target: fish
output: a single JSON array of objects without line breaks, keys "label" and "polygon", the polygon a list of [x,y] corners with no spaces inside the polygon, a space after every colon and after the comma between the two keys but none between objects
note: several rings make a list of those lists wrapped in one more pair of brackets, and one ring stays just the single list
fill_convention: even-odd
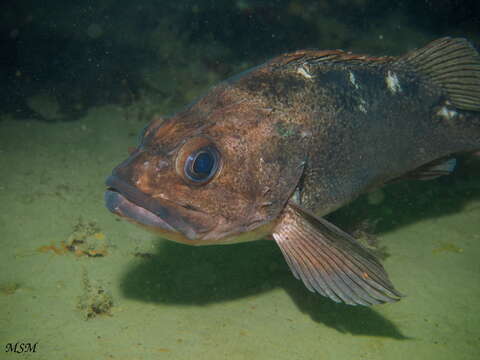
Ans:
[{"label": "fish", "polygon": [[354,238],[324,218],[328,214],[351,202],[362,194],[403,178],[430,179],[450,174],[455,167],[455,154],[480,150],[480,55],[467,39],[444,37],[398,57],[361,55],[339,50],[301,50],[281,55],[218,84],[184,109],[168,117],[157,116],[141,131],[138,144],[126,159],[113,169],[106,181],[105,204],[111,212],[155,232],[165,239],[190,245],[228,244],[265,239],[275,241],[294,276],[310,290],[340,303],[368,306],[399,301],[404,295],[394,287],[382,263]]}]

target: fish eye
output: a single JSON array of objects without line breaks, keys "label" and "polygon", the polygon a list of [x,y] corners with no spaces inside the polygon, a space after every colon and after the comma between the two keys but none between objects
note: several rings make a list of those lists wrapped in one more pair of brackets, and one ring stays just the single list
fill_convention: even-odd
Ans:
[{"label": "fish eye", "polygon": [[217,150],[213,145],[208,145],[197,150],[188,155],[185,162],[184,171],[186,178],[198,184],[202,184],[208,182],[215,175],[219,168],[220,155]]},{"label": "fish eye", "polygon": [[203,136],[198,136],[186,140],[178,150],[175,162],[175,168],[178,175],[185,181],[190,184],[199,186],[207,184],[210,181],[220,172],[222,167],[221,154],[214,142],[210,138]]}]

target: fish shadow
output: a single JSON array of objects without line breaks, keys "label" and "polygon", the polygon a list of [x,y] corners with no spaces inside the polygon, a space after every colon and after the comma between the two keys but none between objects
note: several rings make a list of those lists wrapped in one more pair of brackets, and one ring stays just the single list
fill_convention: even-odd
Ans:
[{"label": "fish shadow", "polygon": [[[126,274],[120,286],[125,296],[147,302],[190,306],[194,305],[198,306],[234,300],[260,294],[281,287],[285,289],[300,311],[309,315],[311,319],[342,332],[357,335],[381,336],[402,340],[410,339],[401,333],[395,324],[371,308],[359,306],[355,307],[336,303],[317,294],[310,293],[301,282],[294,278],[288,268],[279,249],[273,241],[263,241],[225,246],[192,247],[160,240],[156,253],[140,258]],[[466,203],[475,199],[480,199],[480,187],[477,180],[480,173],[480,163],[477,159],[464,170],[453,175],[429,181],[405,181],[389,185],[384,190],[386,194],[385,200],[382,204],[374,206],[368,203],[367,196],[362,196],[351,204],[332,214],[329,218],[341,227],[350,230],[366,219],[381,218],[380,224],[375,229],[377,234],[391,231],[396,228],[429,218],[438,218],[462,210]]]},{"label": "fish shadow", "polygon": [[363,194],[357,200],[326,217],[331,221],[346,231],[355,234],[356,230],[366,227],[367,233],[371,232],[375,235],[381,235],[409,225],[429,219],[437,219],[464,211],[465,206],[470,202],[480,200],[480,185],[478,181],[480,174],[480,159],[467,155],[461,155],[457,157],[458,163],[457,168],[453,174],[448,176],[443,176],[433,180],[422,181],[418,180],[406,180],[395,182],[386,186],[382,190],[385,200],[378,204],[373,204],[368,200],[369,194]]},{"label": "fish shadow", "polygon": [[149,257],[140,259],[126,273],[121,284],[121,289],[126,297],[147,302],[191,306],[198,306],[235,300],[264,293],[283,286],[301,311],[308,314],[312,320],[333,328],[340,332],[362,335],[382,336],[397,339],[406,339],[393,323],[371,308],[363,307],[354,307],[342,304],[337,304],[317,294],[310,293],[301,282],[295,279],[290,272],[279,249],[273,241],[263,241],[225,246],[192,247],[166,241],[160,241],[156,253]]}]

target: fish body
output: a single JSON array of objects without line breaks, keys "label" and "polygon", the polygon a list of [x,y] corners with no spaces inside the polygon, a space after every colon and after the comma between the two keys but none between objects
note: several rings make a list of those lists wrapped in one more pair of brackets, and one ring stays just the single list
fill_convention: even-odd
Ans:
[{"label": "fish body", "polygon": [[452,154],[480,149],[480,56],[465,39],[443,38],[399,58],[356,55],[341,51],[299,51],[283,55],[220,84],[185,110],[167,119],[155,118],[142,132],[140,143],[128,159],[115,168],[107,180],[106,205],[113,212],[160,233],[163,237],[191,245],[222,244],[273,238],[279,246],[292,272],[310,289],[341,303],[369,305],[397,300],[402,296],[393,286],[379,261],[352,237],[321,217],[357,198],[360,194],[402,177],[411,176],[426,179],[449,173],[453,169]]}]

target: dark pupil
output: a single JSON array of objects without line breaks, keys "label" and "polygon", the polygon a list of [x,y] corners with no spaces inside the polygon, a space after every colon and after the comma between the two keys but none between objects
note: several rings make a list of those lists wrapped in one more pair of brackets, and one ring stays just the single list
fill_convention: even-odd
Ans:
[{"label": "dark pupil", "polygon": [[216,148],[210,145],[199,149],[190,154],[186,160],[184,166],[184,174],[189,180],[194,182],[198,184],[204,184],[213,177],[216,173],[219,167],[219,162],[220,156]]},{"label": "dark pupil", "polygon": [[193,170],[197,175],[204,176],[208,176],[210,173],[214,165],[214,159],[212,155],[210,153],[206,152],[201,152],[203,153],[198,154],[194,161],[193,166]]}]

